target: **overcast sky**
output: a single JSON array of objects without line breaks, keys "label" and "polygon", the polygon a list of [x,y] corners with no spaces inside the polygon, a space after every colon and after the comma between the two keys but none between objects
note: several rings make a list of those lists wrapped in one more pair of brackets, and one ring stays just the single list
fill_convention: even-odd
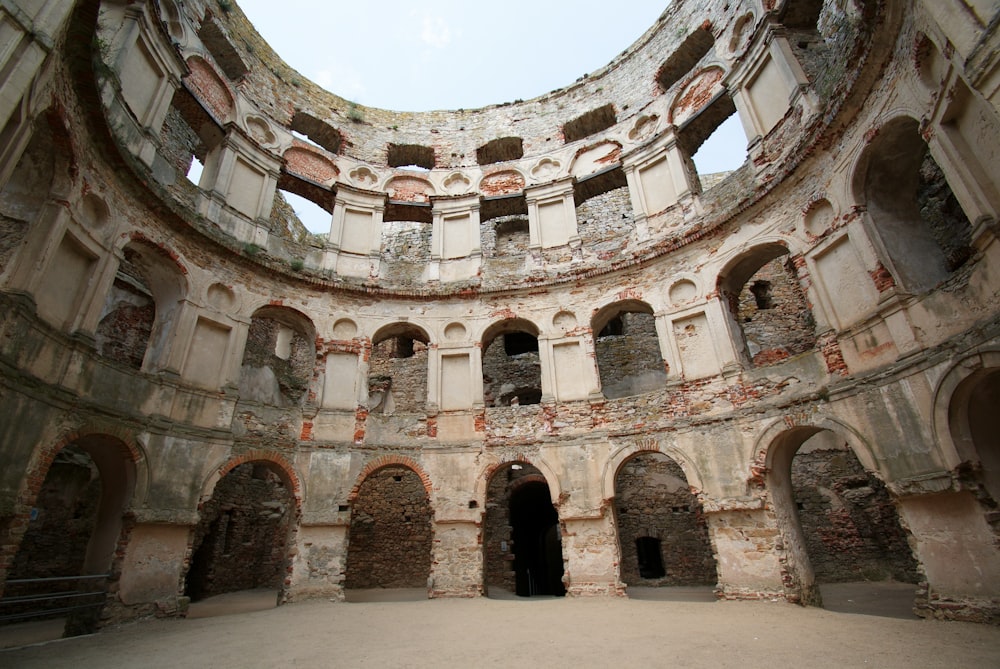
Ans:
[{"label": "overcast sky", "polygon": [[[521,99],[529,99],[570,84],[583,75],[599,70],[639,38],[669,5],[669,0],[592,1],[512,0],[491,4],[458,0],[398,0],[321,2],[317,0],[236,0],[257,30],[289,65],[324,88],[363,105],[403,111],[474,108]],[[701,174],[734,169],[744,161],[746,140],[735,115],[708,141],[694,158]],[[287,198],[310,230],[324,232],[329,229],[329,214],[304,211],[307,205],[291,197]]]},{"label": "overcast sky", "polygon": [[614,4],[603,1],[504,0],[501,4],[459,0],[381,0],[377,2],[320,2],[316,0],[244,0],[237,2],[260,33],[289,65],[320,85],[348,99],[366,105],[404,111],[473,108],[520,99],[528,99],[571,84],[577,78],[603,67],[650,28],[669,3],[664,0],[628,0]]}]

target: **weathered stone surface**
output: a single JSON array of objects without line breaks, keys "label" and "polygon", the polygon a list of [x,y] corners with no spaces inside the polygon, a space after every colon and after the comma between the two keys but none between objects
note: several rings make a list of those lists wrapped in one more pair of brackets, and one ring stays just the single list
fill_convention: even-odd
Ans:
[{"label": "weathered stone surface", "polygon": [[[228,577],[211,568],[204,592],[267,583],[288,599],[342,596],[344,587],[416,585],[436,596],[477,596],[492,586],[526,594],[615,595],[637,578],[639,537],[678,544],[678,565],[663,554],[665,579],[716,584],[719,596],[818,603],[818,581],[888,575],[922,582],[922,615],[992,621],[999,609],[997,399],[1000,364],[1000,249],[995,222],[1000,216],[1000,98],[991,74],[999,23],[955,1],[776,2],[674,0],[659,23],[605,68],[540,98],[470,110],[405,113],[356,106],[289,71],[232,3],[49,3],[0,8],[13,50],[1,55],[0,125],[0,584],[36,564],[40,574],[84,560],[85,570],[111,574],[108,619],[179,614],[203,553],[239,562]],[[52,505],[45,478],[58,476],[71,446],[91,457],[93,531],[56,556],[51,533],[36,534],[31,515]],[[735,111],[747,132],[747,162],[727,175],[698,175],[691,155]],[[305,235],[280,192],[300,193],[332,214],[329,235]],[[265,520],[227,553],[219,519],[238,510]],[[197,186],[183,177],[195,158],[205,166]],[[670,458],[677,467],[650,477],[659,466],[647,452]],[[271,476],[226,489],[260,467]],[[669,509],[687,520],[683,527],[657,516]],[[409,493],[393,498],[396,474]]]}]

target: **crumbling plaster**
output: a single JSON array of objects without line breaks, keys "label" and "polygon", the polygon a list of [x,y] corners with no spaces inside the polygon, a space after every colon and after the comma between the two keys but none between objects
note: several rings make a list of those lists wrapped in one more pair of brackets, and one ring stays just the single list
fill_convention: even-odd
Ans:
[{"label": "crumbling plaster", "polygon": [[[489,476],[507,463],[526,461],[542,472],[559,515],[568,595],[622,595],[612,501],[616,471],[634,452],[663,452],[679,464],[706,514],[721,596],[812,601],[814,582],[772,488],[774,449],[821,428],[834,431],[893,495],[926,582],[918,606],[925,614],[987,620],[1000,615],[1000,568],[989,494],[960,468],[990,443],[959,451],[948,428],[958,367],[995,367],[998,327],[997,156],[988,150],[1000,135],[993,76],[976,60],[997,40],[995,21],[958,27],[927,2],[828,1],[806,47],[780,22],[785,2],[675,1],[651,29],[603,70],[541,98],[473,110],[409,113],[357,107],[305,80],[281,63],[235,7],[200,0],[184,4],[83,2],[38,14],[6,12],[37,59],[22,55],[0,101],[0,215],[12,239],[0,257],[3,428],[0,432],[0,571],[10,567],[49,457],[72,435],[105,434],[136,447],[126,461],[138,480],[125,509],[130,523],[113,564],[121,580],[109,617],[176,611],[199,511],[220,478],[241,462],[268,462],[289,477],[298,510],[281,597],[343,596],[353,492],[380,466],[408,466],[426,482],[433,519],[430,596],[475,596],[483,593],[482,522]],[[938,285],[912,292],[894,272],[892,252],[867,207],[865,180],[880,129],[903,116],[920,121],[920,132],[969,220],[972,256]],[[780,252],[812,315],[816,345],[802,353],[754,365],[724,291],[726,277],[748,278]],[[622,305],[644,305],[652,314],[666,377],[658,388],[623,397],[605,398],[595,348],[601,318]],[[140,370],[97,353],[94,337],[121,262],[139,244],[157,320]],[[713,186],[695,174],[686,143],[703,128],[671,125],[678,97],[698,106],[690,118],[711,119],[709,105],[729,94],[748,132],[748,163]],[[377,412],[368,388],[373,343],[390,331],[427,335],[425,379],[426,397],[406,411]],[[484,345],[496,335],[517,330],[537,337],[542,403],[487,407],[482,381]],[[277,338],[246,344],[258,315],[274,316],[316,353],[306,357],[302,396],[274,399],[240,384],[242,366],[283,354]],[[524,199],[529,233],[518,262],[488,262],[478,209],[497,205],[487,177],[502,172],[505,195]],[[330,233],[302,243],[271,227],[275,187],[297,178],[332,208]],[[708,28],[716,44],[665,92],[657,84],[658,69],[692,29]],[[414,174],[387,166],[389,144],[432,147],[436,163],[415,192]],[[340,132],[339,153],[292,138],[290,120],[303,110]],[[524,157],[494,165],[476,165],[476,148],[514,132],[523,139]],[[564,146],[560,127],[610,103],[616,123]],[[625,174],[584,204],[575,193],[609,164]],[[814,78],[824,58],[857,65],[835,82]],[[179,166],[194,155],[207,162],[199,188],[186,182]],[[235,51],[214,52],[197,37],[205,20]],[[398,196],[417,221],[385,223],[382,215]],[[418,231],[431,257],[413,260],[410,229]],[[181,142],[165,142],[163,129],[185,125]],[[783,91],[762,110],[766,84]],[[247,72],[231,81],[234,53]]]}]

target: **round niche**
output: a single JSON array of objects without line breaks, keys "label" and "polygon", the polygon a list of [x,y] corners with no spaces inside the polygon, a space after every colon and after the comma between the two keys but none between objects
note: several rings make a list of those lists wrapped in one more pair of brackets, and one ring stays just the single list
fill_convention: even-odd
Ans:
[{"label": "round niche", "polygon": [[345,318],[336,321],[333,328],[333,338],[337,340],[346,340],[354,338],[357,334],[358,330],[357,325],[350,319]]},{"label": "round niche", "polygon": [[693,301],[697,296],[698,291],[696,285],[693,281],[686,279],[682,279],[675,282],[669,289],[669,299],[674,306],[679,306]]},{"label": "round niche", "polygon": [[446,326],[444,330],[445,339],[453,342],[458,341],[462,341],[466,336],[467,331],[464,325],[457,323],[452,323]]},{"label": "round niche", "polygon": [[80,215],[83,223],[94,229],[102,228],[110,219],[110,211],[103,199],[93,193],[87,193],[82,199],[80,206]]},{"label": "round niche", "polygon": [[574,328],[578,322],[574,314],[564,310],[557,313],[553,318],[553,325],[557,328],[561,329],[564,331]]},{"label": "round niche", "polygon": [[213,283],[208,289],[206,298],[209,305],[221,312],[229,312],[236,304],[236,295],[230,287],[220,283]]},{"label": "round niche", "polygon": [[827,200],[822,198],[813,202],[806,211],[803,218],[803,229],[809,235],[818,237],[822,235],[830,229],[833,225],[836,213],[831,203]]}]

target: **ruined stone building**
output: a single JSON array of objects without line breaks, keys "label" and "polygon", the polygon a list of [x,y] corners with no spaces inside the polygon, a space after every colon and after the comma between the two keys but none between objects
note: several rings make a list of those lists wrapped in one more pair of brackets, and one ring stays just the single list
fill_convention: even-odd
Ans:
[{"label": "ruined stone building", "polygon": [[[227,0],[14,0],[0,7],[0,588],[28,578],[107,573],[104,620],[181,613],[186,600],[254,586],[279,589],[281,601],[340,597],[350,588],[426,586],[429,597],[476,597],[499,587],[522,595],[623,596],[630,585],[710,585],[722,598],[772,598],[817,605],[822,582],[891,579],[912,583],[921,614],[977,620],[1000,618],[1000,12],[994,0],[674,0],[654,25],[603,69],[542,97],[473,110],[406,113],[359,106],[322,89],[289,68]],[[728,175],[699,175],[691,156],[734,113],[747,134],[746,161]],[[297,193],[329,213],[329,232],[309,235],[285,199]]]}]

